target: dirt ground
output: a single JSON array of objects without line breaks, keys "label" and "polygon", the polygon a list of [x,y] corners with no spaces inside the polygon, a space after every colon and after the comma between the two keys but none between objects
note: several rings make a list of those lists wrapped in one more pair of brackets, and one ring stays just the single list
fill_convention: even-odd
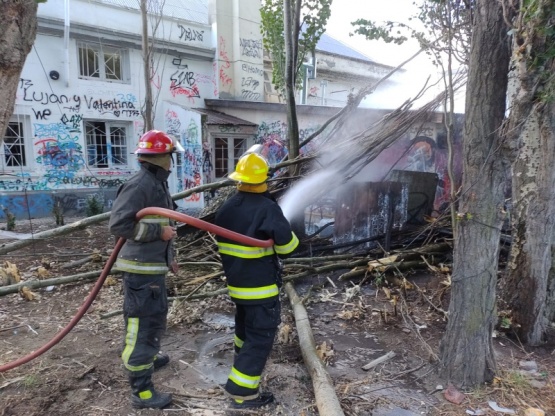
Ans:
[{"label": "dirt ground", "polygon": [[[371,280],[340,282],[336,277],[344,271],[317,275],[294,282],[299,296],[304,297],[316,344],[329,372],[345,414],[386,416],[482,414],[486,415],[523,414],[530,407],[542,409],[547,415],[555,415],[553,347],[531,348],[523,346],[500,331],[495,333],[494,345],[498,361],[498,376],[492,384],[464,393],[463,402],[457,405],[446,399],[446,388],[437,377],[437,359],[439,343],[446,324],[443,313],[431,307],[431,302],[447,311],[448,290],[442,282],[446,277],[428,273],[410,274],[406,277],[420,289],[378,288]],[[244,414],[309,416],[318,414],[310,376],[304,365],[296,334],[293,314],[287,297],[282,293],[283,321],[271,357],[264,371],[262,387],[274,393],[277,403],[258,411],[230,412],[221,385],[225,383],[233,359],[233,306],[226,294],[195,300],[175,300],[171,306],[168,331],[162,342],[162,350],[171,356],[171,364],[154,374],[157,389],[174,393],[174,404],[166,410],[134,410],[129,403],[130,391],[120,358],[123,332],[121,281],[113,275],[107,281],[89,310],[72,331],[60,342],[30,362],[0,374],[0,415],[155,415],[159,414],[202,415]],[[0,297],[0,365],[14,361],[43,346],[70,321],[93,287],[94,281],[32,289],[36,298],[27,301],[20,292]],[[105,222],[66,236],[37,241],[31,246],[0,256],[1,263],[10,262],[16,265],[23,280],[67,276],[100,269],[115,244]],[[177,276],[169,276],[169,296],[178,296],[184,284],[194,278],[216,272],[215,267],[184,264]],[[39,232],[54,227],[54,219],[28,222],[18,222],[15,233]],[[362,366],[389,353],[393,357],[367,371]],[[222,286],[221,276],[203,285],[202,292],[218,289]],[[104,259],[79,265],[72,263],[96,252]],[[0,244],[16,241],[4,232]]]}]

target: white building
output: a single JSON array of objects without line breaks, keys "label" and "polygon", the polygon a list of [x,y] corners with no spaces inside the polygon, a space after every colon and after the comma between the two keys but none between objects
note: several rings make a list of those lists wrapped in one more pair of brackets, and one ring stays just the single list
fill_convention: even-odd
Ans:
[{"label": "white building", "polygon": [[[109,210],[118,186],[139,168],[133,151],[144,128],[142,110],[145,94],[145,79],[142,49],[142,22],[137,0],[50,0],[39,5],[37,39],[22,72],[13,114],[4,139],[4,151],[0,159],[0,203],[19,218],[51,216],[54,205],[61,205],[67,214],[84,212],[89,198],[94,196],[103,202],[105,210]],[[223,177],[232,170],[239,156],[253,143],[265,143],[269,160],[276,160],[284,150],[286,127],[284,107],[270,85],[271,66],[263,51],[260,29],[259,0],[166,0],[163,10],[150,10],[148,21],[154,47],[151,73],[147,75],[154,94],[155,128],[166,131],[179,139],[186,151],[178,157],[170,179],[171,193],[176,193]],[[379,79],[391,69],[374,62],[325,35],[316,51],[316,78],[308,80],[299,95],[299,121],[302,136],[313,131],[345,104],[349,94]],[[198,194],[177,202],[183,210],[204,207],[203,194]],[[381,113],[373,113],[366,121],[378,117]]]}]

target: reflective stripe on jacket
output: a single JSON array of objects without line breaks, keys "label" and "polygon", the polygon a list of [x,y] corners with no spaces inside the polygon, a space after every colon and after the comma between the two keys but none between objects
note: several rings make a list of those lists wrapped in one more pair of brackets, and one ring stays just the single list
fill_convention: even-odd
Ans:
[{"label": "reflective stripe on jacket", "polygon": [[263,240],[273,239],[275,245],[269,248],[249,246],[226,238],[218,236],[218,248],[222,261],[228,285],[229,294],[234,302],[245,304],[265,303],[279,296],[278,277],[279,267],[277,257],[285,257],[289,255],[297,248],[299,241],[277,203],[264,194],[252,193],[239,191],[234,195],[219,209],[216,215],[215,223],[220,226],[247,236]]}]

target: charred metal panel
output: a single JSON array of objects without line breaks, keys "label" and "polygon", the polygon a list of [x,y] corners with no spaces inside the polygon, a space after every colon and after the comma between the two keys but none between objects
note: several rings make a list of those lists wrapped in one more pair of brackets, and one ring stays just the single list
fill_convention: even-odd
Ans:
[{"label": "charred metal panel", "polygon": [[423,224],[425,215],[430,216],[434,208],[434,199],[435,201],[438,182],[438,177],[437,173],[424,172],[401,170],[394,170],[388,177],[389,181],[405,183],[408,185],[408,203],[407,210],[408,214],[407,223],[412,224]]},{"label": "charred metal panel", "polygon": [[[400,182],[369,182],[348,184],[343,187],[337,197],[334,230],[334,243],[338,244],[362,240],[389,234],[393,230],[400,229],[407,221],[408,185]],[[365,246],[370,247],[376,244],[369,241]]]}]

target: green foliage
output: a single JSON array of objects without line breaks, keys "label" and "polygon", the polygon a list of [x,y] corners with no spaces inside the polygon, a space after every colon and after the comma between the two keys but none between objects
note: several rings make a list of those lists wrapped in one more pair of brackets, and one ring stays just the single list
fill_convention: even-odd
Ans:
[{"label": "green foliage", "polygon": [[384,26],[378,26],[372,21],[365,19],[359,19],[352,23],[353,26],[358,26],[355,33],[365,36],[369,40],[381,39],[387,43],[394,43],[400,45],[409,39],[402,35],[400,30],[397,29],[396,36],[391,34],[394,29],[403,25],[388,21],[384,23]]},{"label": "green foliage", "polygon": [[374,283],[377,288],[380,288],[386,284],[385,274],[383,273],[375,273]]},{"label": "green foliage", "polygon": [[525,0],[519,12],[520,18],[516,19],[518,26],[514,28],[514,34],[518,48],[517,53],[521,55],[526,61],[528,71],[537,75],[541,85],[537,89],[537,98],[539,102],[546,103],[550,103],[554,101],[555,97],[555,79],[552,73],[555,57],[555,3],[551,0]]},{"label": "green foliage", "polygon": [[100,214],[103,212],[103,205],[99,198],[98,199],[97,195],[93,195],[88,198],[87,201],[86,214],[88,217]]},{"label": "green foliage", "polygon": [[370,20],[362,18],[351,23],[355,28],[354,33],[365,36],[369,40],[381,40],[387,43],[402,44],[408,40],[408,36],[417,40],[422,48],[433,57],[433,62],[437,65],[441,60],[440,53],[449,51],[461,63],[465,64],[470,45],[471,31],[471,22],[474,5],[474,1],[446,0],[425,0],[418,4],[419,10],[418,14],[410,18],[409,21],[421,21],[424,30],[418,30],[405,23],[399,22],[387,21],[380,24]]},{"label": "green foliage", "polygon": [[40,380],[38,376],[35,374],[28,374],[30,375],[26,375],[23,381],[23,383],[24,387],[28,389],[36,387],[40,384]]},{"label": "green foliage", "polygon": [[[325,27],[330,16],[332,0],[291,0],[291,14],[293,15],[297,2],[302,1],[301,15],[298,21],[290,22],[293,33],[296,28],[300,29],[299,38],[292,41],[297,40],[297,51],[295,69],[295,81],[297,88],[301,80],[299,74],[306,57],[313,52],[320,38],[325,31]],[[285,90],[285,59],[286,55],[285,48],[284,25],[284,0],[263,0],[261,11],[261,29],[264,47],[269,51],[273,64],[273,73],[272,82],[277,92],[283,95]]]},{"label": "green foliage", "polygon": [[469,221],[473,219],[474,217],[472,213],[468,212],[465,213],[461,212],[457,212],[456,216],[456,220],[457,220],[461,222],[465,221]]},{"label": "green foliage", "polygon": [[8,207],[6,207],[2,205],[1,207],[5,215],[6,219],[6,224],[7,222],[6,229],[8,231],[14,231],[16,227],[16,219],[15,215],[10,212]]},{"label": "green foliage", "polygon": [[64,224],[64,215],[63,208],[60,201],[56,201],[52,210],[52,212],[55,218],[56,224],[58,226],[63,226]]}]

